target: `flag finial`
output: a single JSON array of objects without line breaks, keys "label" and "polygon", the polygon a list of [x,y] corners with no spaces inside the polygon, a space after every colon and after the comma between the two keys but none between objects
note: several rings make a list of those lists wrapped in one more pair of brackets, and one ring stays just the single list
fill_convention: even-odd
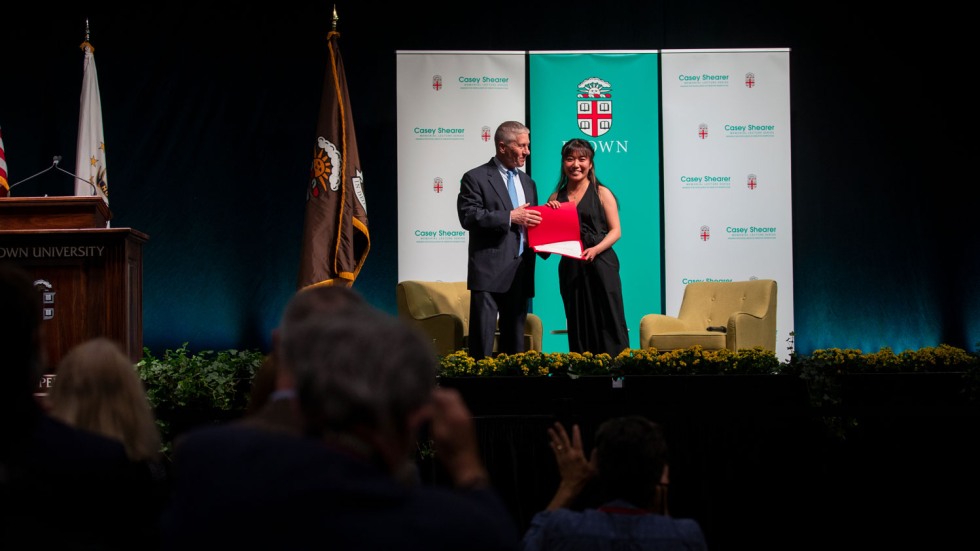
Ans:
[{"label": "flag finial", "polygon": [[338,17],[336,7],[336,5],[333,6],[332,25],[332,31],[336,31],[337,27]]},{"label": "flag finial", "polygon": [[85,37],[84,41],[86,42],[90,42],[90,31],[89,20],[90,19],[86,18],[85,23]]}]

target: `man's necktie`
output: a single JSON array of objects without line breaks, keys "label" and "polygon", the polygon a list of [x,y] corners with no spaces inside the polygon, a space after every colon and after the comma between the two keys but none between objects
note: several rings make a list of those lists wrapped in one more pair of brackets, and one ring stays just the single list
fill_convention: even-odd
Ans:
[{"label": "man's necktie", "polygon": [[[513,207],[516,208],[519,206],[515,181],[517,170],[515,169],[509,169],[507,172],[507,186],[509,194]],[[520,228],[519,254],[523,253],[524,237],[524,233],[523,228]]]}]

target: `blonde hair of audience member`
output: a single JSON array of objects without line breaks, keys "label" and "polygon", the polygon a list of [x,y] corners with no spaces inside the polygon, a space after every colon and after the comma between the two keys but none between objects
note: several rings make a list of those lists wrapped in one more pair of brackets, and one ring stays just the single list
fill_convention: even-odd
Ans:
[{"label": "blonde hair of audience member", "polygon": [[76,345],[59,362],[54,383],[48,395],[50,414],[73,426],[95,432],[122,442],[130,459],[136,461],[151,461],[160,458],[161,437],[155,422],[155,416],[133,363],[115,342],[101,337]]}]

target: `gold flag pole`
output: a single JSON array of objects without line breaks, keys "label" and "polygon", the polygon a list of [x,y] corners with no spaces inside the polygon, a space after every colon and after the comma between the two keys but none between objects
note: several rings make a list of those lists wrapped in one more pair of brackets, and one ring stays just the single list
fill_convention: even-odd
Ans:
[{"label": "gold flag pole", "polygon": [[332,24],[332,31],[336,31],[337,29],[338,16],[337,13],[336,6],[334,3],[333,7]]}]

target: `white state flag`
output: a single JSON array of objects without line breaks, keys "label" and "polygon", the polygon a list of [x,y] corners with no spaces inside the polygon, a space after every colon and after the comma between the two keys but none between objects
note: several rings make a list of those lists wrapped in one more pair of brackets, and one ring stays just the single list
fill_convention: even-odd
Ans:
[{"label": "white state flag", "polygon": [[76,169],[75,196],[101,196],[108,206],[108,196],[104,137],[100,96],[94,56],[94,47],[86,40],[80,45],[85,53],[84,59],[76,158]]}]

